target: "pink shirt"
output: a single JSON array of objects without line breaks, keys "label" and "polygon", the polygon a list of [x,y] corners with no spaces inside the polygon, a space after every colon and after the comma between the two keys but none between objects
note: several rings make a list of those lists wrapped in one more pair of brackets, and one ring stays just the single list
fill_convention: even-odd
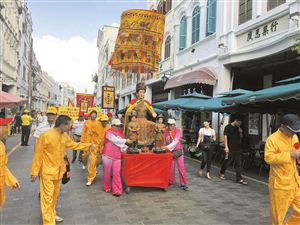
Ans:
[{"label": "pink shirt", "polygon": [[171,132],[170,133],[168,128],[167,128],[164,134],[164,137],[167,145],[166,147],[171,150],[174,150],[183,149],[181,142],[182,136],[181,138],[181,133],[180,129],[179,129],[175,127],[173,131]]},{"label": "pink shirt", "polygon": [[121,158],[121,152],[126,151],[126,150],[128,147],[129,146],[125,145],[126,141],[126,139],[123,139],[123,135],[121,130],[120,130],[117,132],[116,132],[111,128],[105,132],[105,139],[104,141],[105,145],[103,149],[102,154],[113,160],[120,160]]}]

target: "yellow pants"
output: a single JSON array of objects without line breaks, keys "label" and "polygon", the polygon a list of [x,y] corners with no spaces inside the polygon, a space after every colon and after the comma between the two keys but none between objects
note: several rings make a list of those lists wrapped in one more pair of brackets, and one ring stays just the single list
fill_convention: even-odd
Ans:
[{"label": "yellow pants", "polygon": [[56,211],[55,209],[58,196],[60,189],[61,180],[47,180],[40,177],[40,199],[41,209],[43,221],[43,225],[55,225],[56,223],[55,221]]},{"label": "yellow pants", "polygon": [[99,150],[97,152],[97,162],[96,166],[98,167],[102,161],[102,153],[104,146],[102,145],[100,145]]},{"label": "yellow pants", "polygon": [[[300,189],[297,185],[296,183],[292,184],[290,184],[294,186],[294,190],[278,190],[280,189],[269,188],[270,196],[270,224],[273,225],[279,225],[283,224],[288,225],[300,225]],[[283,221],[290,206],[292,206],[293,210],[293,211],[290,217],[287,221],[283,223]]]},{"label": "yellow pants", "polygon": [[86,166],[88,161],[89,153],[88,151],[83,151],[82,157],[83,165]]},{"label": "yellow pants", "polygon": [[91,149],[89,153],[89,161],[88,172],[88,176],[87,181],[89,182],[93,182],[94,178],[95,180],[96,174],[97,160],[98,154],[98,150],[99,148],[97,144],[96,146]]}]

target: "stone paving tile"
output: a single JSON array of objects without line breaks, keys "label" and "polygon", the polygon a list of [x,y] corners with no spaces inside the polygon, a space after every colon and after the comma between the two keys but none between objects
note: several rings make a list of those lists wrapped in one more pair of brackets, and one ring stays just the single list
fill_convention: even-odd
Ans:
[{"label": "stone paving tile", "polygon": [[[77,162],[71,165],[71,179],[68,184],[62,185],[57,204],[57,214],[64,218],[62,225],[73,224],[77,225],[112,224],[175,224],[232,225],[257,224],[261,225],[269,224],[269,202],[268,189],[266,183],[267,178],[262,175],[260,181],[254,180],[255,175],[251,177],[251,173],[257,173],[256,169],[244,171],[244,178],[249,184],[245,186],[235,183],[235,175],[230,167],[226,174],[226,181],[218,178],[220,168],[212,167],[211,172],[212,181],[208,180],[204,177],[199,177],[198,173],[200,162],[192,159],[185,158],[186,170],[189,187],[187,191],[181,190],[178,183],[171,187],[165,192],[157,188],[131,187],[130,195],[125,193],[118,198],[102,191],[102,180],[103,172],[101,166],[97,168],[98,173],[96,179],[90,187],[85,187],[87,171],[81,169],[81,164]],[[31,147],[19,148],[9,156],[8,166],[12,172],[21,182],[21,191],[12,191],[7,188],[7,200],[0,213],[0,225],[20,224],[41,225],[42,221],[38,196],[39,190],[39,182],[30,183],[29,178],[29,170],[33,152],[33,140],[31,137],[30,141]],[[179,180],[176,174],[177,183]]]}]

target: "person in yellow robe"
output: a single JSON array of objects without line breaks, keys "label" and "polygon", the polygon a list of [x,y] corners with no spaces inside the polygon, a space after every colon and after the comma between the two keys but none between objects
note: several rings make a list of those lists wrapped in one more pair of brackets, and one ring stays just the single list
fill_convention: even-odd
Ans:
[{"label": "person in yellow robe", "polygon": [[105,132],[111,128],[109,124],[108,125],[109,121],[109,117],[106,115],[102,115],[100,119],[101,121],[100,137],[100,144],[99,149],[97,155],[97,167],[101,164],[102,160],[102,151],[104,147]]},{"label": "person in yellow robe", "polygon": [[296,166],[296,158],[300,159],[300,149],[295,149],[294,145],[299,142],[297,135],[294,133],[300,132],[300,122],[298,116],[292,114],[288,114],[283,117],[280,128],[274,133],[267,138],[265,148],[265,154],[264,158],[267,163],[270,164],[269,185],[270,201],[270,225],[277,225],[282,224],[288,210],[292,205],[293,211],[288,221],[283,224],[287,225],[300,225],[300,178]]},{"label": "person in yellow robe", "polygon": [[84,169],[87,164],[87,159],[89,155],[89,159],[88,174],[86,186],[90,186],[94,180],[96,176],[97,156],[101,141],[100,135],[101,131],[101,126],[100,121],[96,120],[97,116],[97,111],[93,110],[90,114],[90,120],[85,121],[82,131],[81,139],[80,141],[84,143],[94,143],[92,149],[88,152],[85,151],[82,156],[83,162],[84,163],[83,168]]},{"label": "person in yellow robe", "polygon": [[[5,189],[4,184],[8,186],[12,189],[20,189],[20,185],[18,181],[12,174],[6,165],[8,161],[8,158],[6,154],[5,146],[2,141],[0,141],[0,210],[6,199],[5,193]],[[12,118],[8,118],[6,119],[0,118],[0,140],[3,140],[7,139],[8,135],[8,129],[7,125],[12,121]]]},{"label": "person in yellow robe", "polygon": [[64,159],[66,148],[74,150],[87,150],[92,147],[92,143],[80,143],[72,141],[66,132],[69,130],[71,118],[65,115],[60,115],[55,122],[55,127],[44,132],[39,138],[37,142],[30,170],[31,178],[31,182],[34,182],[40,174],[40,200],[43,222],[44,225],[53,225],[57,222],[61,222],[64,218],[57,216],[55,208],[60,188],[61,180],[66,170],[66,165]]}]

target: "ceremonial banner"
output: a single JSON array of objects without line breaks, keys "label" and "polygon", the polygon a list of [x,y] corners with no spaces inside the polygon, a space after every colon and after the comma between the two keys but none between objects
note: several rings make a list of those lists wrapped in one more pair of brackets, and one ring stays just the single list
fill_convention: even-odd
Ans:
[{"label": "ceremonial banner", "polygon": [[77,119],[79,114],[79,107],[71,107],[63,106],[59,106],[58,109],[58,115],[66,115],[70,117],[70,119],[71,117],[73,121]]},{"label": "ceremonial banner", "polygon": [[70,98],[68,98],[68,107],[74,107],[72,101],[71,102]]},{"label": "ceremonial banner", "polygon": [[79,107],[80,111],[82,111],[86,113],[87,111],[88,113],[88,108],[93,107],[94,105],[94,95],[92,94],[76,93],[76,106]]},{"label": "ceremonial banner", "polygon": [[111,86],[102,86],[102,108],[105,109],[114,109],[115,97],[115,87]]},{"label": "ceremonial banner", "polygon": [[128,10],[123,12],[121,16],[121,20],[118,35],[116,40],[115,49],[111,59],[108,63],[112,67],[111,75],[118,75],[122,74],[126,78],[125,72],[129,74],[134,73],[140,74],[141,73],[157,73],[161,53],[161,48],[163,41],[165,18],[164,14],[150,10],[133,9],[135,10]]}]

